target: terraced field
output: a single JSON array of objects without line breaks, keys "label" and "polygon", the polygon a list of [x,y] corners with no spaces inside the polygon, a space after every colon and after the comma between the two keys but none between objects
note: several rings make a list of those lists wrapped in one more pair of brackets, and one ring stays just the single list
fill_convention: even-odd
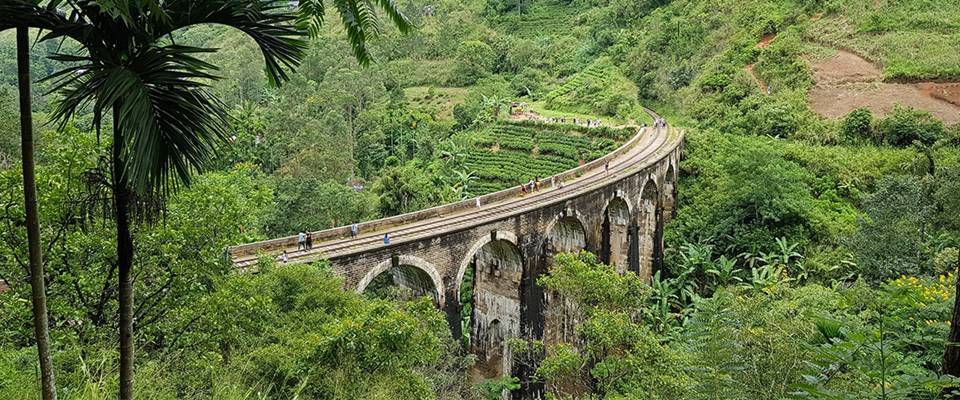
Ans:
[{"label": "terraced field", "polygon": [[546,177],[578,166],[581,161],[588,162],[612,151],[630,136],[630,130],[606,129],[590,129],[573,125],[522,123],[504,121],[471,135],[473,147],[467,155],[466,164],[479,180],[474,185],[475,193],[490,193],[521,184],[537,177]]},{"label": "terraced field", "polygon": [[638,88],[626,78],[620,70],[609,58],[601,57],[592,63],[586,68],[568,79],[545,96],[544,101],[547,108],[552,110],[590,113],[608,116],[624,113],[629,114],[635,114],[639,118],[642,113],[637,104]]},{"label": "terraced field", "polygon": [[562,34],[569,34],[572,29],[576,30],[576,19],[580,12],[580,9],[560,0],[549,0],[535,2],[529,5],[529,9],[521,14],[513,12],[491,18],[491,25],[495,26],[500,32],[507,32],[522,37],[536,38],[541,37],[552,37]]}]

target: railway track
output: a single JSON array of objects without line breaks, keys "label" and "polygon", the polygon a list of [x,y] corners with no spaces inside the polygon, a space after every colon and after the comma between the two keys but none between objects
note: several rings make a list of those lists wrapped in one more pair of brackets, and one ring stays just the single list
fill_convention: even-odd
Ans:
[{"label": "railway track", "polygon": [[[332,259],[380,248],[397,246],[506,219],[534,208],[549,206],[617,182],[639,171],[666,155],[676,147],[667,145],[680,139],[680,135],[668,128],[639,128],[637,135],[612,154],[619,152],[624,153],[609,159],[609,172],[595,166],[581,171],[581,175],[563,182],[563,187],[552,187],[521,196],[508,197],[498,202],[482,204],[480,208],[467,208],[454,211],[446,215],[439,215],[380,229],[365,231],[355,238],[336,238],[329,240],[315,241],[313,249],[306,251],[297,250],[295,236],[233,247],[228,250],[235,268],[248,268],[254,266],[262,255],[277,256],[286,249],[289,263],[311,262],[320,259]],[[382,244],[383,233],[389,233],[391,240],[389,245]],[[374,225],[388,219],[369,222],[364,225]],[[659,118],[657,114],[648,110],[652,117]],[[570,170],[557,176],[570,175]],[[339,230],[343,232],[344,226],[329,231]],[[548,183],[552,177],[547,177],[543,182]]]}]

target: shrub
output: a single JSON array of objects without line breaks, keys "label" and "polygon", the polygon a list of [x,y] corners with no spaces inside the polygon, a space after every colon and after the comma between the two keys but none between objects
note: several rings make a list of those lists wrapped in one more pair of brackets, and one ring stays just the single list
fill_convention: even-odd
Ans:
[{"label": "shrub", "polygon": [[867,140],[868,141],[877,141],[872,129],[873,116],[870,110],[865,108],[857,108],[849,113],[843,120],[841,128],[841,132],[844,138],[848,140],[855,141]]},{"label": "shrub", "polygon": [[457,50],[457,64],[451,79],[452,83],[465,86],[474,84],[481,78],[487,77],[491,74],[495,59],[495,51],[486,43],[475,41],[466,41],[462,43]]},{"label": "shrub", "polygon": [[626,104],[630,106],[636,104],[638,89],[633,83],[627,79],[616,65],[607,57],[602,57],[593,62],[589,67],[569,78],[566,82],[549,93],[545,97],[547,109],[560,110],[576,112],[595,113],[613,116]]},{"label": "shrub", "polygon": [[897,105],[887,117],[880,121],[877,127],[878,133],[887,143],[896,146],[907,146],[916,141],[928,145],[932,144],[945,134],[946,129],[942,121],[938,120],[927,112]]},{"label": "shrub", "polygon": [[527,96],[533,99],[539,98],[544,92],[544,82],[548,79],[547,75],[540,69],[524,67],[518,74],[514,75],[510,82],[511,88],[516,96]]},{"label": "shrub", "polygon": [[919,179],[911,177],[903,178],[887,178],[880,182],[878,191],[867,198],[864,205],[866,216],[860,219],[858,232],[849,240],[849,245],[858,258],[859,273],[866,278],[876,281],[893,278],[902,274],[915,275],[923,272],[924,266],[921,258],[924,242],[924,224],[934,210],[927,194],[927,190]]}]

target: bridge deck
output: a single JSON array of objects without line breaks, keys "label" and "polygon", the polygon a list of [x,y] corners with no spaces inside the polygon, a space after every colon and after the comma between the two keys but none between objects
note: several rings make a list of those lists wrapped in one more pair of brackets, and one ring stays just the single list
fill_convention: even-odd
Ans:
[{"label": "bridge deck", "polygon": [[[474,199],[400,216],[365,223],[361,225],[361,231],[357,238],[349,237],[349,227],[343,227],[312,233],[315,247],[306,251],[298,251],[295,236],[232,247],[228,250],[235,266],[243,269],[255,265],[260,256],[278,256],[286,249],[289,263],[310,262],[325,258],[334,258],[425,239],[511,217],[529,210],[564,201],[616,182],[656,162],[674,150],[682,139],[682,134],[667,128],[642,128],[632,139],[614,152],[579,168],[557,175],[558,187],[550,187],[551,178],[547,177],[541,190],[533,193],[523,194],[516,188],[481,197],[481,207],[476,208]],[[384,245],[383,238],[384,233],[389,233],[390,245]],[[609,161],[609,171],[605,171],[603,164]],[[482,202],[487,198],[495,200],[488,203]]]}]

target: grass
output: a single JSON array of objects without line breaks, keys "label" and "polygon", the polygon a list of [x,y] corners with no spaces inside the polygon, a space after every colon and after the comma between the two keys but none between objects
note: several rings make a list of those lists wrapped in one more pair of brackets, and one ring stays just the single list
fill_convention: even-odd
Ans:
[{"label": "grass", "polygon": [[848,49],[882,66],[885,78],[889,80],[915,80],[960,79],[960,3],[953,1],[937,1],[925,0],[901,1],[881,0],[876,7],[873,0],[853,0],[837,13],[810,23],[807,33],[807,38],[835,47]]},{"label": "grass", "polygon": [[450,59],[433,59],[417,60],[404,58],[391,61],[384,63],[382,68],[385,73],[399,83],[401,87],[432,86],[440,86],[445,85],[450,81],[456,63]]},{"label": "grass", "polygon": [[436,118],[444,120],[449,120],[453,118],[453,109],[455,105],[460,104],[464,102],[468,92],[467,88],[424,86],[417,86],[403,89],[405,96],[413,108],[417,109],[435,116]]},{"label": "grass", "polygon": [[595,113],[607,116],[617,115],[622,119],[627,119],[635,113],[638,90],[636,86],[623,75],[619,68],[608,57],[601,57],[579,72],[570,77],[544,97],[544,106],[551,110],[575,113]]},{"label": "grass", "polygon": [[556,0],[542,0],[540,1],[532,1],[527,10],[521,14],[514,12],[496,16],[491,18],[491,23],[498,31],[511,34],[520,37],[534,38],[541,37],[554,37],[568,34],[576,25],[576,20],[581,8]]}]

